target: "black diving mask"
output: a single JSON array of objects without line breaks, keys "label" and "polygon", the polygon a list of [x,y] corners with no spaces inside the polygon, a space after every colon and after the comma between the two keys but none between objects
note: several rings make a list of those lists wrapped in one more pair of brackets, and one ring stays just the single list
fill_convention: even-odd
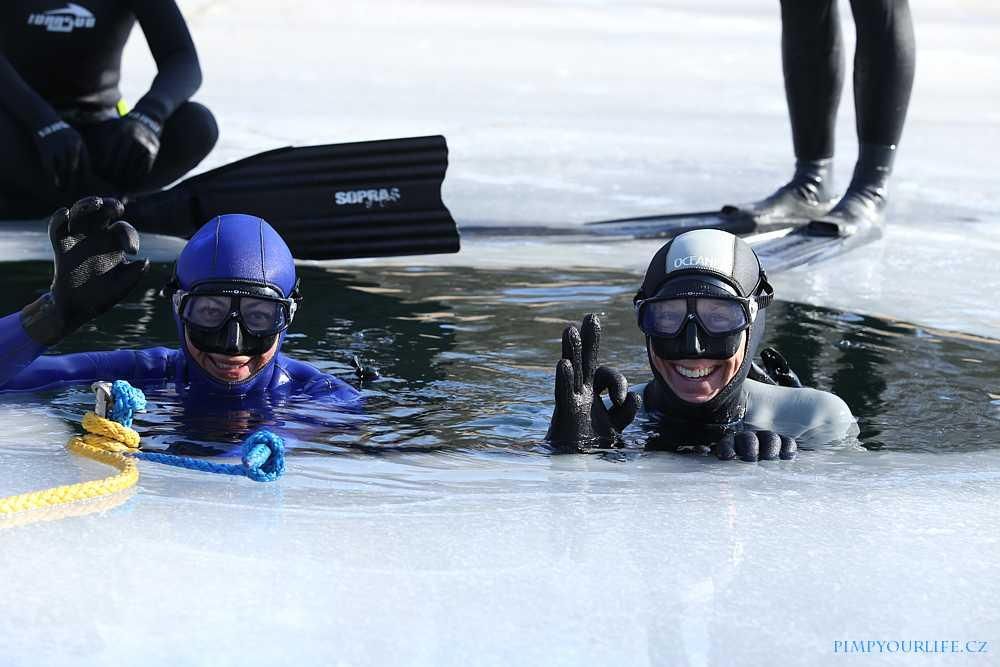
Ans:
[{"label": "black diving mask", "polygon": [[651,347],[659,357],[669,360],[704,358],[711,359],[728,359],[737,353],[743,338],[741,334],[751,326],[759,309],[768,305],[773,297],[770,285],[763,281],[761,294],[748,297],[740,297],[725,282],[710,276],[684,276],[669,283],[654,297],[634,301],[638,326],[649,339]]},{"label": "black diving mask", "polygon": [[188,292],[179,289],[172,294],[173,304],[192,344],[201,351],[236,356],[256,356],[266,353],[273,345],[278,335],[290,325],[297,307],[296,293],[290,298],[284,298],[271,287],[253,284],[203,284]]}]

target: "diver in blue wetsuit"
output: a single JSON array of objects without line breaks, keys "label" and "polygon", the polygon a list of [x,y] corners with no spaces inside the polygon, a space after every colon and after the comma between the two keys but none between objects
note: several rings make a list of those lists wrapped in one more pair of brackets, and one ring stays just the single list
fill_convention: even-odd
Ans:
[{"label": "diver in blue wetsuit", "polygon": [[[634,394],[622,373],[597,365],[601,325],[593,314],[584,319],[582,333],[572,325],[563,334],[563,357],[556,369],[555,406],[547,438],[557,449],[573,451],[597,444],[614,444],[642,407],[652,436],[647,447],[712,451],[722,459],[764,460],[794,458],[798,439],[826,443],[846,436],[855,422],[847,405],[835,394],[803,387],[776,350],[766,349],[762,354],[767,372],[752,361],[764,334],[766,309],[774,295],[753,249],[738,237],[720,230],[702,229],[678,235],[655,253],[634,301],[639,328],[646,335],[646,348],[653,379]],[[611,405],[606,405],[600,394],[608,392]]]},{"label": "diver in blue wetsuit", "polygon": [[119,220],[124,210],[117,200],[91,197],[53,214],[48,224],[55,257],[55,270],[51,290],[32,304],[0,320],[0,391],[34,390],[57,385],[123,379],[137,385],[173,382],[179,391],[198,401],[203,395],[208,410],[216,403],[230,409],[264,394],[275,397],[303,394],[348,406],[357,403],[360,394],[344,381],[279,352],[286,330],[292,322],[300,299],[293,257],[282,239],[264,220],[246,215],[224,215],[212,219],[193,235],[178,257],[174,278],[168,288],[181,344],[179,349],[157,348],[42,356],[44,351],[122,300],[135,287],[148,267],[148,261],[129,261],[126,257],[138,253],[139,237],[132,225]]}]

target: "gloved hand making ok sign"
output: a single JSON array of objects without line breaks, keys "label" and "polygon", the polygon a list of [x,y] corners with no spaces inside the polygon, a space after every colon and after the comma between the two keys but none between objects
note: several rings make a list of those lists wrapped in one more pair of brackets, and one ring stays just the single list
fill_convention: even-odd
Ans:
[{"label": "gloved hand making ok sign", "polygon": [[[640,399],[635,393],[629,392],[627,379],[619,372],[607,367],[597,367],[599,352],[601,325],[596,315],[588,314],[582,322],[582,333],[574,326],[566,327],[562,340],[562,358],[556,367],[555,394],[555,406],[546,439],[561,451],[577,451],[588,446],[613,444],[619,437],[620,432],[633,421],[640,405]],[[606,407],[601,395],[604,391],[608,392],[612,404],[610,410]]]},{"label": "gloved hand making ok sign", "polygon": [[135,255],[139,248],[139,235],[130,224],[119,219],[125,213],[122,204],[115,199],[91,197],[76,202],[71,209],[61,208],[50,217],[48,231],[54,254],[54,274],[50,292],[21,310],[21,323],[28,335],[39,343],[53,345],[85,323],[108,310],[125,297],[136,285],[149,266],[148,260],[128,261],[124,255]]}]

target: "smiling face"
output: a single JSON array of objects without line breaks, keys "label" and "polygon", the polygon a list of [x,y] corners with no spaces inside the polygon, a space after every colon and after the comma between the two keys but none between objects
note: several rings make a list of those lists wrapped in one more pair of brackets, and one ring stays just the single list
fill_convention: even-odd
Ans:
[{"label": "smiling face", "polygon": [[255,375],[258,371],[269,363],[276,353],[280,339],[276,338],[271,347],[262,354],[252,356],[242,355],[230,355],[206,352],[200,350],[192,344],[189,335],[185,330],[185,342],[189,356],[208,374],[219,381],[232,384],[245,381]]},{"label": "smiling face", "polygon": [[703,403],[712,399],[734,378],[744,359],[746,347],[746,330],[741,335],[737,351],[734,355],[726,359],[691,359],[667,360],[658,356],[648,342],[650,357],[654,367],[677,397],[689,403]]}]

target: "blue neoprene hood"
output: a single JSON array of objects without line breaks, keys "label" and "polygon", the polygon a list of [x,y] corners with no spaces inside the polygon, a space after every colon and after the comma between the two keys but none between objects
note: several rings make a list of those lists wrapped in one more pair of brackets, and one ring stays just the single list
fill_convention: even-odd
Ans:
[{"label": "blue neoprene hood", "polygon": [[[274,288],[285,298],[290,296],[296,284],[294,260],[289,249],[278,233],[265,220],[245,214],[229,214],[213,218],[195,233],[181,252],[176,264],[175,276],[180,289],[189,291],[201,284],[232,281],[249,282]],[[189,380],[192,386],[199,385],[226,393],[243,394],[267,387],[271,380],[277,355],[254,376],[241,383],[224,383],[207,374],[188,353],[183,326],[178,314],[174,312],[182,349],[187,362]],[[279,351],[284,338],[283,331],[278,344]]]}]

